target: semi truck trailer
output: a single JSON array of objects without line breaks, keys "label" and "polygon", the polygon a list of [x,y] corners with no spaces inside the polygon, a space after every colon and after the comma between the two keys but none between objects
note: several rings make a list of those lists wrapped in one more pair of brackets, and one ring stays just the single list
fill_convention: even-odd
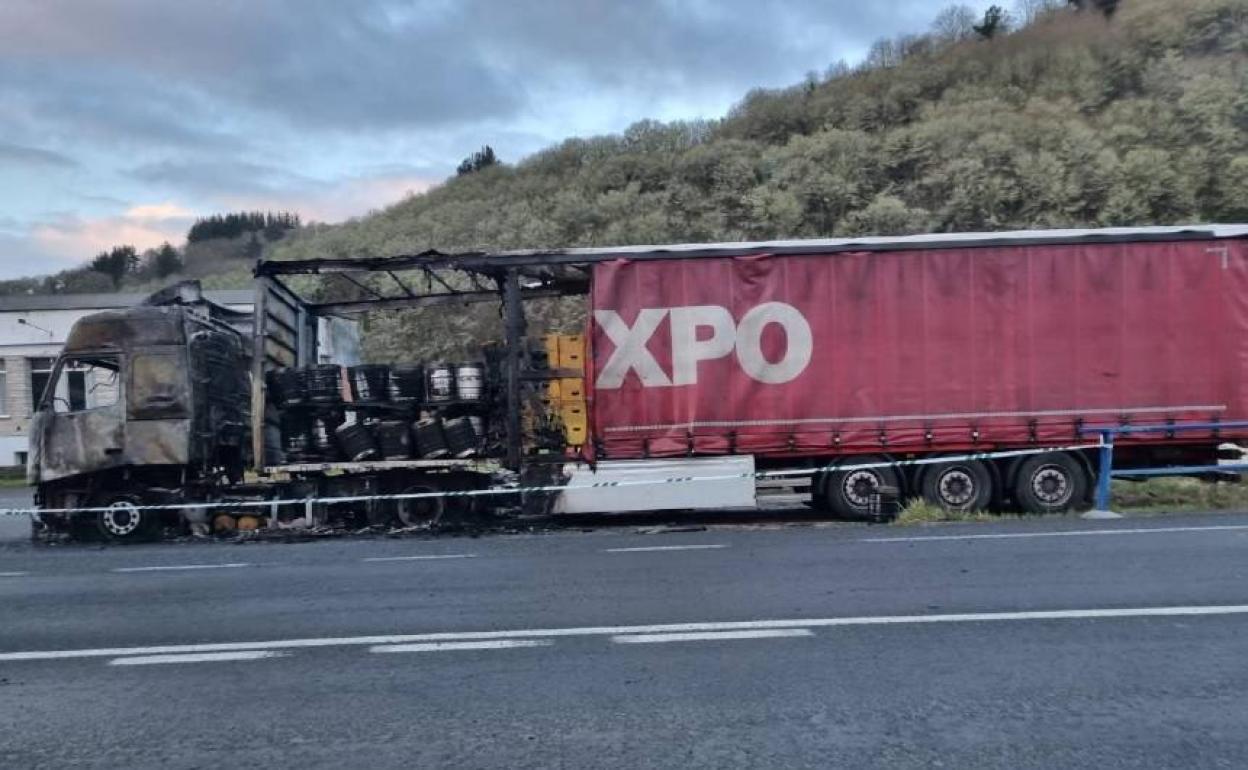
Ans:
[{"label": "semi truck trailer", "polygon": [[[239,318],[176,290],[141,307],[84,317],[72,332],[34,421],[29,476],[50,529],[82,527],[124,540],[188,518],[186,513],[143,506],[195,502],[417,494],[533,483],[567,488],[541,498],[551,511],[645,510],[746,505],[754,503],[754,476],[779,471],[810,474],[811,504],[843,518],[868,515],[884,490],[958,510],[1062,511],[1087,505],[1100,468],[1091,444],[1098,428],[1145,424],[1177,426],[1173,431],[1123,434],[1116,448],[1119,468],[1215,464],[1219,446],[1248,435],[1248,225],[1197,225],[459,253],[259,262],[254,315]],[[295,463],[285,450],[279,374],[314,367],[324,319],[431,306],[449,314],[475,301],[500,303],[501,328],[479,358],[487,382],[477,403],[409,403],[404,421],[475,419],[481,433],[470,457],[363,459],[337,456]],[[525,305],[554,297],[579,297],[586,313],[583,334],[563,337],[564,354],[536,343],[526,334]],[[420,521],[469,503],[512,509],[524,496],[512,495],[367,501],[369,520]],[[393,422],[395,405],[353,402],[346,374],[335,418],[363,429]],[[100,397],[76,409],[55,399],[57,377],[89,367]],[[319,503],[258,510],[271,526],[291,517],[334,518],[348,507]],[[333,276],[356,287],[347,296],[306,289]]]}]

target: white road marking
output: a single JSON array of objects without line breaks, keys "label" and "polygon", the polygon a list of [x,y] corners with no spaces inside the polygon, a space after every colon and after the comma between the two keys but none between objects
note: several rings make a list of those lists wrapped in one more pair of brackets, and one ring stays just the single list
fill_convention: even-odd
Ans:
[{"label": "white road marking", "polygon": [[405,561],[431,560],[471,558],[476,558],[478,554],[447,554],[445,555],[420,555],[406,556],[384,557],[373,557],[361,559],[365,562],[382,562]]},{"label": "white road marking", "polygon": [[9,572],[0,572],[0,577],[19,577],[26,576],[30,574],[29,572],[21,571],[13,571]]},{"label": "white road marking", "polygon": [[537,640],[509,640],[451,642],[438,642],[411,644],[379,645],[370,647],[369,652],[374,653],[399,653],[474,650],[521,648],[551,646],[553,641]]},{"label": "white road marking", "polygon": [[0,653],[0,662],[142,655],[237,651],[242,650],[278,650],[327,647],[387,645],[432,642],[540,638],[772,629],[1010,621],[1050,621],[1065,620],[1248,615],[1248,604],[1242,605],[1179,606],[1132,608],[1093,609],[851,617],[812,619],[788,619],[625,626],[609,626],[383,635],[348,637],[303,638],[245,642],[206,643],[123,648],[100,648],[14,652]]},{"label": "white road marking", "polygon": [[271,651],[253,650],[249,651],[207,653],[195,654],[166,654],[120,657],[109,661],[107,665],[122,666],[187,663],[254,660],[287,656],[288,653]]},{"label": "white road marking", "polygon": [[806,637],[813,636],[813,632],[805,628],[787,629],[779,628],[777,629],[766,629],[712,632],[665,633],[631,635],[615,635],[611,637],[612,642],[626,644],[638,644],[701,641],[736,640],[768,638],[797,637]]},{"label": "white road marking", "polygon": [[1214,525],[1194,527],[1118,528],[1114,529],[1065,530],[1037,532],[970,534],[964,535],[943,535],[900,537],[866,538],[857,541],[876,543],[932,541],[953,540],[974,540],[1088,536],[1151,534],[1181,532],[1224,531],[1237,531],[1248,530],[1248,525]]},{"label": "white road marking", "polygon": [[202,564],[132,567],[114,568],[112,572],[121,573],[194,570],[223,569],[249,567],[252,563],[223,563],[219,564]]},{"label": "white road marking", "polygon": [[696,545],[664,546],[633,547],[605,549],[605,552],[612,553],[666,551],[702,550],[727,548],[727,544],[700,544]]}]

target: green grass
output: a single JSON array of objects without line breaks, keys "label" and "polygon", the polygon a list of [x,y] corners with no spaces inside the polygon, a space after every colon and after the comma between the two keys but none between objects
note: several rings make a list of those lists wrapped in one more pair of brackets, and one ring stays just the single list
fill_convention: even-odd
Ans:
[{"label": "green grass", "polygon": [[906,503],[901,512],[892,523],[898,526],[910,526],[943,522],[970,521],[987,521],[1002,518],[1000,515],[982,511],[975,512],[953,511],[948,511],[921,498],[912,498]]},{"label": "green grass", "polygon": [[1231,482],[1210,482],[1187,478],[1155,478],[1140,482],[1113,480],[1111,492],[1111,509],[1118,512],[1248,510],[1248,485]]}]

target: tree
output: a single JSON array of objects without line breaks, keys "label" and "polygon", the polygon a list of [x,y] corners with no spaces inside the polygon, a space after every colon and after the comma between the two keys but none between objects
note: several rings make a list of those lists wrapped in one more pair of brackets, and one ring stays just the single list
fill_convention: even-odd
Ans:
[{"label": "tree", "polygon": [[1013,16],[1018,23],[1024,26],[1029,25],[1051,12],[1061,8],[1068,3],[1062,0],[1016,0]]},{"label": "tree", "polygon": [[135,270],[139,264],[139,257],[136,250],[132,245],[113,247],[110,251],[102,252],[96,256],[90,264],[90,269],[104,274],[110,277],[115,287],[119,286],[125,275]]},{"label": "tree", "polygon": [[984,39],[992,39],[995,35],[1008,31],[1010,22],[1009,14],[999,6],[993,5],[986,10],[981,23],[972,27],[973,31]]},{"label": "tree", "polygon": [[246,244],[244,254],[246,258],[252,261],[258,261],[262,255],[263,251],[263,247],[255,232],[252,232],[249,237]]},{"label": "tree", "polygon": [[931,31],[934,36],[943,41],[956,42],[971,38],[975,33],[975,13],[969,6],[962,4],[947,6],[937,16],[931,25]]},{"label": "tree", "polygon": [[187,243],[192,244],[207,240],[221,238],[234,238],[244,234],[263,231],[267,240],[274,241],[280,239],[288,230],[297,229],[300,225],[299,215],[288,212],[269,213],[254,212],[239,212],[222,215],[218,214],[199,219],[190,228],[187,235]]},{"label": "tree", "polygon": [[1119,4],[1119,0],[1068,0],[1068,4],[1081,11],[1093,7],[1100,11],[1106,18],[1111,18],[1116,11]]},{"label": "tree", "polygon": [[157,278],[164,278],[181,271],[183,266],[182,260],[176,249],[168,242],[164,242],[156,251],[151,259],[150,268]]},{"label": "tree", "polygon": [[480,151],[475,152],[460,163],[457,169],[457,175],[462,176],[479,171],[488,167],[498,165],[500,162],[497,158],[493,149],[488,145],[484,145]]}]

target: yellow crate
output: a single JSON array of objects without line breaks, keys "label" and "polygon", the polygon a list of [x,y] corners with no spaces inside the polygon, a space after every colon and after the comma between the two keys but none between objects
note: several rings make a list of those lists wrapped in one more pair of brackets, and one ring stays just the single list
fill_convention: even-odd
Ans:
[{"label": "yellow crate", "polygon": [[570,446],[581,446],[588,442],[588,430],[587,425],[581,425],[573,426],[565,425],[565,439]]},{"label": "yellow crate", "polygon": [[585,397],[584,378],[562,378],[553,384],[556,392],[552,397],[562,401],[584,401]]},{"label": "yellow crate", "polygon": [[543,394],[543,398],[553,402],[560,401],[562,389],[560,384],[560,380],[555,379],[540,382],[540,387]]},{"label": "yellow crate", "polygon": [[558,360],[557,368],[584,372],[585,341],[583,335],[561,335],[558,341]]},{"label": "yellow crate", "polygon": [[555,334],[548,334],[543,336],[542,340],[547,356],[549,368],[557,368],[560,366],[560,341],[561,335]]},{"label": "yellow crate", "polygon": [[564,401],[559,404],[560,418],[565,425],[587,425],[587,412],[586,405],[581,402],[574,402]]}]

